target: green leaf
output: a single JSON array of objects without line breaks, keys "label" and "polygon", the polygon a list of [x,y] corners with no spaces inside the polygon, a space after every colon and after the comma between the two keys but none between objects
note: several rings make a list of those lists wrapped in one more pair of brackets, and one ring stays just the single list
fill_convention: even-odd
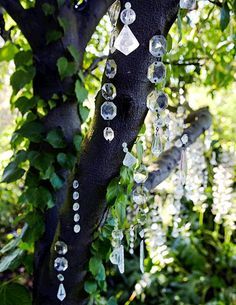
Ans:
[{"label": "green leaf", "polygon": [[89,262],[89,270],[95,278],[96,280],[100,281],[104,281],[106,276],[105,273],[105,269],[101,259],[100,259],[96,257],[92,257]]},{"label": "green leaf", "polygon": [[78,103],[82,104],[87,97],[88,95],[88,93],[84,86],[80,80],[77,80],[75,86],[75,91]]},{"label": "green leaf", "polygon": [[80,151],[82,140],[82,136],[80,135],[75,135],[73,141],[74,145],[76,149],[76,151]]},{"label": "green leaf", "polygon": [[[31,166],[32,166],[38,170],[40,171],[41,176],[43,176],[43,179],[47,179],[52,175],[46,175],[48,174],[48,170],[52,168],[52,165],[54,161],[54,156],[53,154],[45,153],[40,153],[37,151],[30,151],[28,154],[28,158],[30,162]],[[53,170],[54,172],[54,169]]]},{"label": "green leaf", "polygon": [[8,283],[0,286],[0,295],[1,305],[32,305],[31,295],[30,294],[28,290],[23,286],[19,284],[15,283]]},{"label": "green leaf", "polygon": [[9,42],[6,42],[4,46],[1,48],[0,49],[0,59],[1,63],[3,61],[7,61],[7,62],[13,59],[15,55],[18,51],[18,48],[12,43],[8,41]]},{"label": "green leaf", "polygon": [[92,294],[96,292],[97,288],[97,283],[93,281],[86,281],[84,285],[84,288],[87,293]]},{"label": "green leaf", "polygon": [[[19,263],[19,258],[22,256],[23,252],[21,249],[15,249],[15,250],[9,253],[8,255],[4,256],[3,257],[0,261],[0,272],[3,272],[11,268],[14,264]],[[18,263],[17,261],[18,259]]]},{"label": "green leaf", "polygon": [[67,18],[59,17],[58,16],[58,21],[60,25],[63,29],[64,33],[69,29],[69,22]]},{"label": "green leaf", "polygon": [[45,225],[44,221],[44,217],[41,212],[37,211],[35,211],[27,214],[26,218],[25,216],[25,221],[27,222],[28,226],[28,228],[25,233],[22,239],[23,239],[24,242],[33,244],[41,237],[44,232]]},{"label": "green leaf", "polygon": [[63,185],[64,184],[64,180],[59,177],[56,173],[53,173],[52,178],[51,176],[50,181],[55,190],[59,190]]},{"label": "green leaf", "polygon": [[20,202],[26,202],[31,205],[42,210],[46,207],[47,208],[52,208],[54,205],[54,201],[51,192],[46,188],[41,186],[36,188],[29,188],[22,194],[20,198]]},{"label": "green leaf", "polygon": [[60,167],[66,168],[72,170],[74,168],[76,161],[77,160],[75,156],[71,154],[60,153],[57,155],[57,159],[58,163],[62,166]]},{"label": "green leaf", "polygon": [[126,217],[126,209],[127,195],[120,193],[117,198],[115,203],[115,207],[116,215],[118,218],[120,223],[124,224]]},{"label": "green leaf", "polygon": [[70,53],[76,62],[78,63],[80,59],[80,55],[78,51],[73,45],[70,45],[67,47]]},{"label": "green leaf", "polygon": [[19,52],[15,55],[14,60],[16,67],[17,67],[28,65],[32,65],[33,61],[32,52],[31,50],[24,51],[24,50]]},{"label": "green leaf", "polygon": [[35,68],[31,66],[26,69],[22,69],[15,71],[11,77],[10,82],[10,83],[13,88],[14,92],[16,93],[23,88],[24,88],[24,86],[32,81],[35,75]]},{"label": "green leaf", "polygon": [[63,132],[61,128],[57,128],[52,130],[47,134],[46,141],[54,148],[62,148],[66,147],[66,144]]},{"label": "green leaf", "polygon": [[81,105],[79,105],[79,112],[83,122],[85,122],[87,119],[89,115],[90,111],[88,107]]},{"label": "green leaf", "polygon": [[19,129],[15,132],[15,133],[19,134],[24,137],[29,139],[31,141],[36,143],[40,142],[43,138],[43,136],[42,134],[44,130],[43,126],[40,122],[34,121],[30,121],[32,122],[27,122]]},{"label": "green leaf", "polygon": [[60,31],[54,30],[50,30],[52,31],[47,32],[46,37],[47,44],[52,43],[50,42],[54,42],[58,40],[62,37],[62,32]]},{"label": "green leaf", "polygon": [[19,179],[24,175],[25,172],[26,171],[18,167],[18,164],[14,161],[10,163],[9,163],[7,167],[4,170],[2,178],[2,182],[9,183],[10,183]]},{"label": "green leaf", "polygon": [[226,29],[230,21],[230,11],[227,3],[225,0],[225,2],[222,8],[221,7],[220,16],[220,27],[222,32]]},{"label": "green leaf", "polygon": [[179,43],[182,39],[182,20],[181,11],[178,12],[177,24],[179,37],[178,41]]},{"label": "green leaf", "polygon": [[23,115],[36,106],[38,101],[38,98],[34,97],[30,99],[24,96],[19,97],[15,103],[15,107],[19,109],[19,110],[22,114]]},{"label": "green leaf", "polygon": [[118,192],[119,194],[119,178],[114,178],[110,183],[107,189],[106,200],[107,203],[110,204],[114,203],[114,202],[117,197]]},{"label": "green leaf", "polygon": [[68,60],[64,57],[62,57],[58,59],[57,64],[58,69],[60,76],[62,79],[65,78],[66,72],[68,65]]},{"label": "green leaf", "polygon": [[117,305],[117,302],[115,297],[110,297],[108,301],[107,305]]}]

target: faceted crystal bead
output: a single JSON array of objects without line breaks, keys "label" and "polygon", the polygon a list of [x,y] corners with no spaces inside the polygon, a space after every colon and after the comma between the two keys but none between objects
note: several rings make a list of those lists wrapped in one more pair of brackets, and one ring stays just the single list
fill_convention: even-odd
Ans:
[{"label": "faceted crystal bead", "polygon": [[115,41],[114,47],[126,56],[133,52],[133,51],[139,47],[139,43],[138,41],[130,29],[126,24],[121,31],[119,35]]},{"label": "faceted crystal bead", "polygon": [[131,6],[129,2],[127,2],[125,6],[127,8],[125,9],[121,12],[120,18],[123,24],[128,25],[132,24],[136,19],[136,14],[134,10],[130,8],[132,7]]},{"label": "faceted crystal bead", "polygon": [[57,257],[59,258],[56,258],[54,262],[54,266],[55,270],[59,272],[64,271],[68,268],[68,262],[66,258],[62,257]]},{"label": "faceted crystal bead", "polygon": [[55,244],[54,249],[57,253],[61,255],[65,255],[68,251],[68,249],[67,244],[62,241],[57,241]]},{"label": "faceted crystal bead", "polygon": [[144,272],[144,240],[141,240],[140,245],[140,270],[143,274]]},{"label": "faceted crystal bead", "polygon": [[149,50],[152,55],[156,57],[161,57],[166,53],[167,43],[165,37],[161,35],[156,35],[155,37],[154,35],[150,41],[149,46]]},{"label": "faceted crystal bead", "polygon": [[79,187],[79,183],[78,180],[74,180],[73,183],[73,188],[76,189]]},{"label": "faceted crystal bead", "polygon": [[127,152],[123,161],[123,165],[129,168],[133,166],[135,163],[136,165],[137,159],[129,152]]},{"label": "faceted crystal bead", "polygon": [[123,232],[120,230],[113,230],[112,235],[113,238],[115,239],[122,240],[123,238]]},{"label": "faceted crystal bead", "polygon": [[142,167],[140,167],[134,174],[134,181],[139,184],[140,183],[144,183],[147,178],[146,169],[144,166]]},{"label": "faceted crystal bead", "polygon": [[111,129],[113,128],[107,127],[104,129],[104,137],[107,141],[111,142],[114,138],[114,131]]},{"label": "faceted crystal bead", "polygon": [[74,226],[74,231],[75,233],[79,233],[81,229],[80,224],[79,226],[78,224]]},{"label": "faceted crystal bead", "polygon": [[185,145],[188,143],[188,136],[189,135],[185,134],[181,137],[181,140],[184,146]]},{"label": "faceted crystal bead", "polygon": [[120,0],[116,0],[110,7],[108,11],[108,14],[110,18],[111,23],[115,28],[120,12],[121,8],[121,4]]},{"label": "faceted crystal bead", "polygon": [[161,62],[155,62],[149,66],[148,70],[148,74],[147,76],[149,80],[153,83],[159,83],[163,81],[165,79],[166,75],[166,70],[165,65]]},{"label": "faceted crystal bead", "polygon": [[144,195],[143,195],[136,189],[135,189],[132,194],[132,197],[133,201],[139,205],[144,204],[146,199]]},{"label": "faceted crystal bead", "polygon": [[79,192],[74,192],[73,195],[73,199],[75,200],[79,199]]},{"label": "faceted crystal bead", "polygon": [[148,95],[147,100],[147,107],[153,112],[162,111],[166,109],[168,105],[168,96],[163,92],[158,92],[155,90]]},{"label": "faceted crystal bead", "polygon": [[112,59],[111,59],[107,60],[107,61],[105,69],[105,74],[109,79],[113,79],[115,76],[117,72],[117,66],[116,62]]},{"label": "faceted crystal bead", "polygon": [[196,0],[180,0],[180,8],[185,9],[190,9],[194,7],[196,2]]},{"label": "faceted crystal bead", "polygon": [[152,145],[151,150],[154,156],[158,157],[162,152],[163,150],[163,145],[161,139],[159,135],[157,135],[156,137],[155,135]]},{"label": "faceted crystal bead", "polygon": [[62,274],[58,274],[57,276],[58,280],[62,282],[63,280],[64,282],[64,276]]},{"label": "faceted crystal bead", "polygon": [[79,202],[78,204],[77,202],[73,204],[73,211],[78,211],[80,208]]},{"label": "faceted crystal bead", "polygon": [[77,222],[80,220],[80,215],[79,214],[75,214],[74,217],[74,221]]},{"label": "faceted crystal bead", "polygon": [[111,34],[109,45],[110,51],[112,55],[116,50],[115,46],[115,42],[119,34],[119,32],[115,29],[114,29]]},{"label": "faceted crystal bead", "polygon": [[102,96],[107,100],[113,100],[116,96],[116,90],[115,86],[111,83],[105,83],[102,87]]},{"label": "faceted crystal bead", "polygon": [[104,102],[101,107],[101,115],[104,120],[112,120],[116,117],[117,113],[117,109],[116,105],[112,102]]},{"label": "faceted crystal bead", "polygon": [[119,259],[119,248],[114,248],[114,249],[111,254],[110,256],[110,260],[112,264],[117,265],[119,261],[120,257]]},{"label": "faceted crystal bead", "polygon": [[158,110],[161,111],[165,110],[168,106],[168,97],[164,92],[160,92],[159,91],[157,100]]},{"label": "faceted crystal bead", "polygon": [[66,292],[63,284],[61,283],[59,286],[58,290],[57,297],[60,301],[63,301],[66,297]]}]

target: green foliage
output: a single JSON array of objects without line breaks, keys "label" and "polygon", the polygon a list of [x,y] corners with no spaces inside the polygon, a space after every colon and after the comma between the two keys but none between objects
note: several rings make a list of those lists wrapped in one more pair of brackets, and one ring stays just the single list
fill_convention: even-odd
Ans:
[{"label": "green foliage", "polygon": [[1,304],[4,305],[20,305],[18,304],[27,305],[31,305],[32,303],[31,297],[29,291],[23,286],[16,283],[10,283],[8,284],[4,284],[0,286],[0,294]]}]

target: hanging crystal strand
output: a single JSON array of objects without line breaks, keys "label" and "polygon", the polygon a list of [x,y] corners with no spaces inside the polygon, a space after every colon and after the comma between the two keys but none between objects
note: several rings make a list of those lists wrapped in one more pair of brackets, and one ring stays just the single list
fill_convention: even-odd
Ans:
[{"label": "hanging crystal strand", "polygon": [[113,250],[110,256],[110,260],[112,264],[117,265],[119,270],[121,274],[123,274],[125,269],[124,266],[124,247],[121,243],[121,242],[123,238],[123,234],[122,230],[119,230],[118,227],[118,220],[117,222],[114,229],[112,233],[112,240]]},{"label": "hanging crystal strand", "polygon": [[139,232],[140,238],[141,236],[140,249],[140,269],[143,274],[144,272],[144,229],[143,229]]},{"label": "hanging crystal strand", "polygon": [[179,148],[183,148],[181,150],[181,158],[179,167],[180,173],[180,178],[182,185],[184,185],[186,184],[187,170],[187,158],[186,149],[186,145],[188,142],[188,136],[189,135],[185,134],[175,142],[175,146]]},{"label": "hanging crystal strand", "polygon": [[153,155],[157,157],[162,153],[163,149],[162,138],[163,131],[160,127],[160,130],[159,127],[156,127],[156,131],[154,137],[151,150]]},{"label": "hanging crystal strand", "polygon": [[123,151],[125,154],[124,160],[123,161],[123,165],[129,168],[130,168],[137,163],[137,159],[134,156],[134,155],[129,152],[128,149],[127,143],[124,142],[122,145],[123,149]]},{"label": "hanging crystal strand", "polygon": [[122,53],[127,56],[139,47],[139,43],[129,27],[129,25],[133,23],[136,19],[136,15],[135,11],[131,8],[131,4],[132,3],[128,2],[125,5],[125,9],[121,12],[120,17],[121,20],[124,25],[123,29],[121,31],[115,41],[114,46],[114,47]]},{"label": "hanging crystal strand", "polygon": [[132,256],[134,253],[134,246],[135,238],[134,225],[131,225],[130,228],[129,232],[130,236],[129,252]]}]

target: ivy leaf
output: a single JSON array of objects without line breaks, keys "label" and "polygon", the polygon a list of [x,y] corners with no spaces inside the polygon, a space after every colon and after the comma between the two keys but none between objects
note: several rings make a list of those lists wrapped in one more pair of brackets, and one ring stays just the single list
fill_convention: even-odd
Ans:
[{"label": "ivy leaf", "polygon": [[105,269],[101,259],[100,259],[96,257],[92,257],[89,262],[89,270],[95,278],[96,280],[100,281],[104,281],[106,276],[105,273]]},{"label": "ivy leaf", "polygon": [[20,198],[20,202],[26,202],[31,205],[42,210],[46,207],[48,208],[52,208],[54,205],[54,203],[53,198],[51,193],[47,188],[40,186],[41,187],[37,187],[36,189],[33,187],[28,188],[21,196]]},{"label": "ivy leaf", "polygon": [[125,194],[121,193],[120,193],[117,198],[115,204],[115,206],[116,214],[120,222],[120,223],[124,223],[124,222],[126,218],[126,208],[127,196]]},{"label": "ivy leaf", "polygon": [[57,159],[58,163],[62,166],[60,167],[66,168],[72,170],[75,165],[76,161],[77,160],[75,156],[71,154],[60,153],[57,155]]},{"label": "ivy leaf", "polygon": [[69,23],[68,19],[62,17],[58,17],[58,21],[60,25],[63,29],[64,33],[69,29]]},{"label": "ivy leaf", "polygon": [[84,287],[85,291],[89,294],[92,294],[96,292],[97,288],[97,283],[93,281],[86,281],[84,285]]},{"label": "ivy leaf", "polygon": [[30,83],[33,79],[35,75],[35,68],[31,66],[26,69],[20,69],[13,73],[12,77],[11,75],[10,83],[13,88],[15,94],[16,93],[21,89],[24,88],[26,84]]},{"label": "ivy leaf", "polygon": [[82,104],[87,97],[88,95],[88,93],[87,91],[80,80],[77,80],[75,86],[75,91],[78,103]]},{"label": "ivy leaf", "polygon": [[222,32],[226,29],[230,21],[230,11],[227,3],[225,0],[225,2],[222,8],[221,7],[220,16],[220,27]]},{"label": "ivy leaf", "polygon": [[46,141],[54,148],[62,148],[66,147],[66,143],[65,140],[64,135],[61,128],[57,128],[52,130],[47,134]]},{"label": "ivy leaf", "polygon": [[26,171],[18,167],[18,164],[14,161],[12,162],[10,162],[6,168],[4,170],[2,178],[2,182],[9,183],[10,183],[19,179],[24,175],[25,172]]},{"label": "ivy leaf", "polygon": [[0,286],[0,293],[1,305],[17,305],[21,304],[22,305],[32,305],[31,295],[30,294],[28,290],[23,286],[19,284],[15,283],[4,283],[4,284]]},{"label": "ivy leaf", "polygon": [[24,137],[27,138],[31,141],[36,143],[40,142],[43,138],[43,136],[42,134],[44,130],[43,126],[40,122],[34,121],[30,121],[32,122],[26,122],[21,128],[16,131],[17,134],[19,134]]},{"label": "ivy leaf", "polygon": [[75,135],[73,139],[73,142],[77,152],[78,151],[79,151],[81,146],[82,140],[82,136],[80,135]]},{"label": "ivy leaf", "polygon": [[19,110],[22,114],[23,115],[28,112],[28,111],[32,109],[37,105],[38,99],[35,97],[34,97],[30,99],[26,98],[28,97],[22,96],[15,102],[15,107],[19,109]]},{"label": "ivy leaf", "polygon": [[107,189],[106,200],[108,204],[110,204],[114,203],[114,202],[117,197],[118,192],[119,194],[119,178],[114,178],[110,183]]},{"label": "ivy leaf", "polygon": [[[19,249],[15,249],[15,250],[11,252],[7,255],[3,257],[0,261],[0,272],[3,272],[9,269],[11,269],[12,266],[17,263],[17,264],[19,263],[19,259],[22,255],[23,254],[23,250]],[[18,259],[18,263],[17,261]]]},{"label": "ivy leaf", "polygon": [[44,232],[45,225],[44,222],[44,218],[42,214],[38,211],[33,211],[35,212],[31,212],[26,215],[25,219],[26,223],[27,221],[28,227],[22,239],[24,242],[33,244],[41,237]]},{"label": "ivy leaf", "polygon": [[32,65],[33,61],[32,55],[32,51],[30,50],[24,51],[24,50],[19,52],[15,55],[14,60],[16,68],[17,67],[28,65]]},{"label": "ivy leaf", "polygon": [[63,185],[64,184],[64,180],[59,177],[56,173],[53,173],[53,174],[50,179],[50,181],[52,185],[55,190],[59,190]]},{"label": "ivy leaf", "polygon": [[4,46],[0,48],[0,59],[1,63],[3,61],[7,61],[7,62],[13,59],[15,55],[18,51],[17,47],[12,43],[8,41],[9,42],[6,42]]},{"label": "ivy leaf", "polygon": [[68,48],[69,51],[72,56],[77,63],[78,63],[80,59],[80,55],[78,51],[73,45],[69,45]]},{"label": "ivy leaf", "polygon": [[90,111],[88,107],[81,105],[79,105],[79,112],[83,122],[85,122],[87,119],[89,115]]},{"label": "ivy leaf", "polygon": [[61,79],[72,76],[76,71],[76,66],[74,62],[68,62],[68,60],[64,57],[62,57],[58,59],[57,64],[58,69]]}]

